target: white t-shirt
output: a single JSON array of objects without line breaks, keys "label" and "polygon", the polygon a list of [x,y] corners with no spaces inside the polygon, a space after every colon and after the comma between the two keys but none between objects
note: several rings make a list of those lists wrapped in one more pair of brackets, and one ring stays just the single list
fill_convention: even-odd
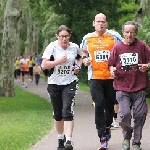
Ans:
[{"label": "white t-shirt", "polygon": [[52,54],[54,56],[54,60],[59,58],[63,56],[65,53],[67,56],[67,61],[64,63],[58,65],[54,67],[54,71],[52,75],[49,77],[48,78],[48,84],[66,85],[71,83],[72,82],[76,80],[77,81],[78,79],[76,75],[74,73],[74,67],[75,59],[77,56],[77,54],[82,55],[82,52],[78,45],[74,43],[70,42],[69,41],[70,46],[65,50],[61,48],[58,44],[58,41],[56,40],[48,45],[45,50],[43,54],[42,58],[49,59]]}]

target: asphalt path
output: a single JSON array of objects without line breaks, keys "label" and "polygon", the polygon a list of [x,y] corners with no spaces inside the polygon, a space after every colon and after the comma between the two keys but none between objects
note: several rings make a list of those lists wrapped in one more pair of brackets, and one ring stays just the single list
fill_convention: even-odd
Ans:
[{"label": "asphalt path", "polygon": [[[72,138],[74,150],[97,150],[99,144],[99,140],[95,126],[94,119],[94,108],[91,104],[91,98],[90,93],[79,90],[76,97],[74,109],[75,114],[74,121],[75,127],[74,125],[73,136]],[[53,130],[40,141],[35,144],[30,150],[57,150],[57,144],[58,146],[57,139],[57,134],[55,128]],[[35,81],[28,83],[28,88],[23,88],[21,82],[14,83],[17,85],[30,92],[40,96],[48,100],[49,102],[49,99],[47,91],[47,84],[44,80],[40,80],[39,86],[37,87],[34,82]],[[110,140],[108,144],[108,150],[119,150],[123,149],[121,147],[123,139],[121,128],[113,128],[112,126],[111,130],[112,134],[112,138]],[[143,133],[141,143],[142,150],[150,150],[150,144],[149,140],[150,136],[150,114],[148,113],[146,121],[143,129]]]}]

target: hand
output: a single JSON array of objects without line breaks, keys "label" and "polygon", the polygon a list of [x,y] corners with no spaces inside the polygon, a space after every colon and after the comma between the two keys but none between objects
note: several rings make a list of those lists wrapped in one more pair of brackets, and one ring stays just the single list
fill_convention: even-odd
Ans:
[{"label": "hand", "polygon": [[85,66],[89,66],[91,63],[91,58],[85,58],[83,59],[83,63]]},{"label": "hand", "polygon": [[139,69],[142,73],[143,72],[147,71],[147,64],[138,64]]},{"label": "hand", "polygon": [[111,76],[115,77],[116,67],[111,66],[110,69]]},{"label": "hand", "polygon": [[64,55],[60,58],[59,58],[56,60],[60,63],[59,64],[63,63],[67,61],[67,55],[66,54]]}]

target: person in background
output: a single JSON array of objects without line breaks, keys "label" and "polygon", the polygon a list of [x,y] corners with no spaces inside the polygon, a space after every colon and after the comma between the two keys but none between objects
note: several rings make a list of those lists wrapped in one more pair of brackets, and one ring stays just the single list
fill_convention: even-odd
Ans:
[{"label": "person in background", "polygon": [[114,113],[112,126],[115,128],[118,128],[119,127],[118,118],[119,105],[116,99],[114,107]]},{"label": "person in background", "polygon": [[[131,21],[127,21],[122,27],[122,33],[124,37],[124,40],[113,47],[112,52],[109,58],[108,63],[110,70],[111,74],[114,78],[114,82],[113,84],[114,88],[117,92],[116,93],[116,98],[119,104],[120,123],[119,121],[119,123],[123,131],[124,140],[123,141],[122,146],[122,150],[130,150],[130,141],[132,137],[132,133],[133,135],[132,143],[133,149],[134,150],[142,150],[141,146],[142,131],[146,118],[147,113],[146,92],[147,87],[148,89],[149,83],[148,73],[147,69],[150,68],[150,47],[146,45],[146,43],[136,38],[138,31],[139,25],[137,22]],[[132,116],[131,111],[133,107],[133,125],[132,127],[131,122]]]},{"label": "person in background", "polygon": [[15,63],[15,67],[16,79],[17,82],[20,82],[20,56],[17,56],[16,59]]},{"label": "person in background", "polygon": [[113,77],[112,77],[108,68],[108,59],[110,55],[111,50],[115,44],[121,41],[122,39],[121,35],[117,32],[112,30],[108,30],[107,27],[108,23],[105,15],[101,13],[100,13],[95,16],[94,22],[93,20],[93,25],[95,28],[95,32],[89,33],[83,37],[82,44],[81,42],[81,47],[83,51],[82,60],[83,58],[83,64],[88,67],[88,79],[93,102],[94,100],[95,106],[95,121],[96,127],[100,141],[100,146],[99,144],[98,150],[102,150],[107,148],[108,142],[110,140],[111,136],[111,132],[110,128],[113,121],[114,108],[114,104],[116,99],[116,95],[115,91],[113,87]]},{"label": "person in background", "polygon": [[31,55],[29,58],[29,81],[32,82],[33,80],[33,68],[35,65],[34,61]]},{"label": "person in background", "polygon": [[[58,145],[57,150],[73,150],[72,141],[72,137],[74,125],[74,112],[73,108],[75,97],[77,93],[78,87],[78,78],[76,74],[80,71],[82,63],[82,52],[78,45],[69,41],[69,40],[71,36],[71,31],[67,26],[63,25],[61,25],[58,29],[56,33],[56,36],[58,40],[55,41],[50,43],[46,48],[43,54],[42,59],[43,57],[42,63],[41,65],[42,69],[49,69],[54,67],[54,70],[52,74],[48,78],[48,90],[53,108],[53,116],[55,120],[56,132],[57,130],[58,136]],[[55,61],[50,61],[50,58],[53,54],[54,60]],[[66,138],[66,144],[65,141],[65,136]]]},{"label": "person in background", "polygon": [[33,68],[33,72],[35,77],[35,83],[38,87],[39,79],[40,81],[40,76],[41,68],[37,62]]},{"label": "person in background", "polygon": [[42,59],[42,54],[40,54],[37,58],[37,62],[41,67]]},{"label": "person in background", "polygon": [[27,88],[28,84],[26,83],[28,83],[29,69],[29,59],[28,59],[26,54],[25,53],[23,57],[20,61],[20,62],[22,73],[22,77],[24,82],[23,83],[23,87]]}]

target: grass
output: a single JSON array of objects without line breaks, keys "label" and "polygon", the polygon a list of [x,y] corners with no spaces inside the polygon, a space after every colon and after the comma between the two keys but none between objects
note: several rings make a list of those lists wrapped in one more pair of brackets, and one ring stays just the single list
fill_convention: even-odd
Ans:
[{"label": "grass", "polygon": [[86,84],[79,82],[79,90],[86,91],[86,92],[90,92],[89,86]]},{"label": "grass", "polygon": [[49,134],[50,130],[53,128],[54,124],[52,117],[52,108],[49,102],[43,98],[40,97],[31,93],[25,91],[18,87],[15,87],[16,95],[15,97],[5,98],[7,97],[1,97],[0,100],[0,150],[26,150],[30,148],[42,138],[46,135]]}]

